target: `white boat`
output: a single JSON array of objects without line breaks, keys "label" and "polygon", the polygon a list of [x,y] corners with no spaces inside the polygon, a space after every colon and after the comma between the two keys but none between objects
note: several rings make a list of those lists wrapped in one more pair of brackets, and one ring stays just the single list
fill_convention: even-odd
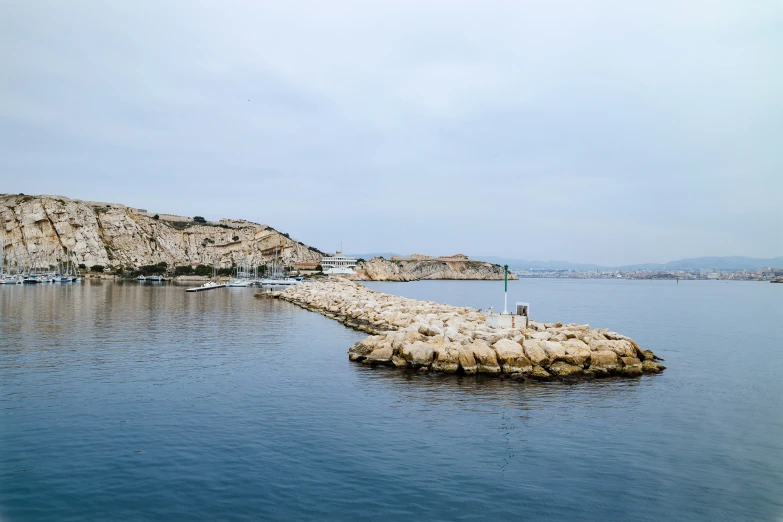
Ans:
[{"label": "white boat", "polygon": [[154,282],[164,282],[165,278],[161,275],[154,275],[146,278],[147,281]]},{"label": "white boat", "polygon": [[0,284],[22,284],[22,279],[20,276],[5,274],[0,277]]},{"label": "white boat", "polygon": [[252,286],[252,280],[248,279],[240,278],[236,278],[230,280],[227,286],[230,287],[248,287]]},{"label": "white boat", "polygon": [[269,290],[282,290],[290,287],[300,283],[303,278],[285,277],[274,277],[270,278],[265,278],[261,280],[261,288]]},{"label": "white boat", "polygon": [[214,281],[209,281],[198,287],[188,288],[187,287],[186,292],[197,292],[221,288],[225,287],[226,285],[218,283]]},{"label": "white boat", "polygon": [[321,259],[322,272],[327,275],[352,275],[357,264],[357,259],[345,256],[339,249],[334,256],[324,257]]}]

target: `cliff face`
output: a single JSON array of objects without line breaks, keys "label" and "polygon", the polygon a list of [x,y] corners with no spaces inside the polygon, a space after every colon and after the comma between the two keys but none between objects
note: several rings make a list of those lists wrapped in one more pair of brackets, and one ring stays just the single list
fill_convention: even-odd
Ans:
[{"label": "cliff face", "polygon": [[108,266],[138,266],[166,262],[169,266],[182,265],[211,264],[227,267],[234,263],[246,261],[252,265],[260,264],[275,257],[275,248],[282,263],[289,264],[302,261],[320,262],[321,253],[265,225],[245,221],[225,220],[216,223],[196,224],[186,218],[163,216],[158,219],[147,213],[124,205],[86,202],[55,196],[30,196],[0,195],[0,229],[5,235],[6,255],[16,255],[23,262],[30,260],[37,252],[46,253],[54,251],[62,259],[66,248],[75,255],[78,262],[90,266],[97,264]]},{"label": "cliff face", "polygon": [[[426,279],[492,280],[502,280],[504,276],[503,266],[480,261],[448,261],[433,259],[394,261],[376,257],[368,261],[359,263],[355,271],[357,275],[351,279],[371,281],[412,281]],[[509,274],[509,279],[517,279],[513,274]]]}]

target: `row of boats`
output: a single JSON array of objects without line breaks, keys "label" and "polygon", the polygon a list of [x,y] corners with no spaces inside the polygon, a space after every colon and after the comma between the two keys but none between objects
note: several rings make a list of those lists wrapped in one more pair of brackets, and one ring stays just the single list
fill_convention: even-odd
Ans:
[{"label": "row of boats", "polygon": [[31,284],[54,283],[70,283],[80,281],[80,277],[67,274],[51,273],[47,274],[41,273],[31,273],[29,274],[17,274],[13,275],[5,274],[0,274],[0,284]]},{"label": "row of boats", "polygon": [[281,272],[281,268],[277,260],[277,248],[275,252],[275,257],[271,269],[272,275],[268,277],[259,276],[258,266],[253,266],[247,261],[239,264],[236,268],[235,277],[232,277],[227,284],[222,284],[215,281],[216,275],[215,265],[213,268],[213,280],[209,281],[198,287],[185,289],[189,292],[195,292],[226,287],[244,288],[251,287],[259,287],[266,290],[281,290],[290,287],[299,283],[304,279],[300,276],[288,276]]},{"label": "row of boats", "polygon": [[212,280],[205,283],[200,286],[186,289],[187,292],[196,292],[227,287],[260,287],[266,290],[282,290],[302,282],[303,278],[299,276],[295,277],[290,277],[279,276],[259,279],[241,278],[231,278],[227,284],[222,284]]},{"label": "row of boats", "polygon": [[0,235],[0,284],[34,284],[57,283],[72,283],[80,280],[77,265],[71,253],[66,250],[64,258],[60,258],[54,249],[42,252],[36,252],[32,257],[21,255],[17,252],[10,252],[6,256],[5,245],[5,237]]}]

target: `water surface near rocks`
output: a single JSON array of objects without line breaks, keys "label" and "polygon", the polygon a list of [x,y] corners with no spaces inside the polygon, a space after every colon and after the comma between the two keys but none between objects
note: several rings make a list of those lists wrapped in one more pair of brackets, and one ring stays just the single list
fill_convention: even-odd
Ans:
[{"label": "water surface near rocks", "polygon": [[[774,520],[783,515],[783,387],[778,376],[783,360],[783,287],[766,283],[526,280],[510,282],[510,301],[530,301],[535,320],[585,322],[627,334],[666,359],[663,375],[573,384],[525,384],[494,378],[423,375],[383,368],[373,369],[347,361],[347,348],[365,335],[283,301],[253,298],[249,289],[226,289],[188,295],[177,286],[101,283],[54,286],[0,286],[0,520],[191,520],[414,518],[429,519]],[[433,281],[412,283],[368,283],[371,289],[458,305],[502,308],[502,282]]]}]

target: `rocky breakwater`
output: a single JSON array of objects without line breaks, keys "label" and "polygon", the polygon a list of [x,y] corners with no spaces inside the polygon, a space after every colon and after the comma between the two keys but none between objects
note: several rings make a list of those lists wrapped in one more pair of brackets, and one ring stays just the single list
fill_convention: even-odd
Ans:
[{"label": "rocky breakwater", "polygon": [[641,349],[632,339],[607,329],[591,329],[588,325],[532,322],[529,328],[519,329],[491,328],[485,324],[486,315],[476,310],[414,300],[377,292],[351,281],[337,278],[328,280],[304,283],[273,295],[372,335],[349,348],[349,359],[363,364],[396,366],[426,371],[473,374],[492,374],[541,380],[603,377],[612,375],[633,377],[648,373],[659,373],[665,369],[652,351]]}]

